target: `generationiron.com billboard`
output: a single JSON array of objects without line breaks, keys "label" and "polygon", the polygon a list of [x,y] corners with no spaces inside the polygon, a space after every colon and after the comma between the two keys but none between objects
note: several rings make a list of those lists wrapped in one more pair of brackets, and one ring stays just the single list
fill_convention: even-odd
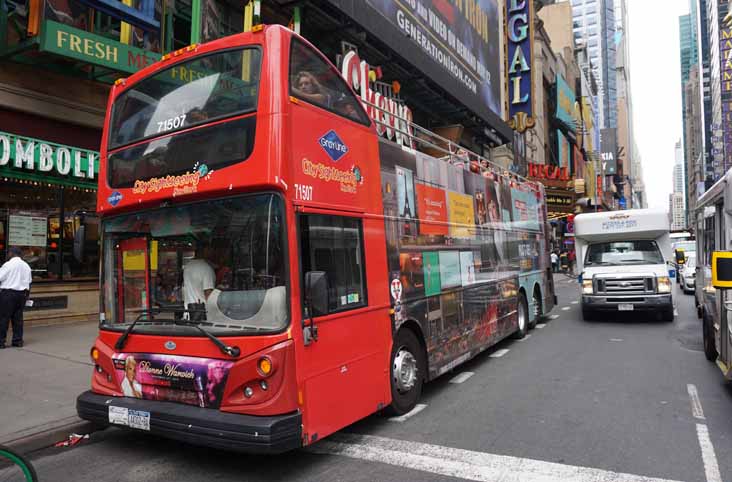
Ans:
[{"label": "generationiron.com billboard", "polygon": [[501,117],[501,88],[500,65],[502,57],[499,46],[499,13],[497,0],[476,0],[469,2],[456,2],[444,0],[364,0],[356,2],[349,0],[328,0],[334,5],[391,48],[489,124],[502,130],[505,137],[511,133],[503,124]]}]

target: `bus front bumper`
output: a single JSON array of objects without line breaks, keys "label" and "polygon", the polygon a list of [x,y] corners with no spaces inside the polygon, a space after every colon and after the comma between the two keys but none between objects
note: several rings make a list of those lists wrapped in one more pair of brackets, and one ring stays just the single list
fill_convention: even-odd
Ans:
[{"label": "bus front bumper", "polygon": [[[302,446],[302,418],[299,412],[275,416],[257,416],[229,413],[209,408],[203,408],[171,402],[143,400],[129,397],[118,397],[102,395],[87,391],[77,397],[77,412],[79,417],[101,425],[128,428],[122,425],[110,424],[109,407],[112,406],[150,413],[149,433],[193,444],[220,449],[251,453],[275,454],[285,452]],[[146,430],[131,429],[146,432]]]}]

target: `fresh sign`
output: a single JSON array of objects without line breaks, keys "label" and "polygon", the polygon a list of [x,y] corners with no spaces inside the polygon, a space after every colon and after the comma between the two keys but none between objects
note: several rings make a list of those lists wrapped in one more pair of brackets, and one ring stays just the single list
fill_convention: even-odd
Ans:
[{"label": "fresh sign", "polygon": [[133,73],[157,61],[161,58],[160,54],[125,44],[53,21],[47,19],[44,24],[40,47],[40,51],[44,51],[124,72]]}]

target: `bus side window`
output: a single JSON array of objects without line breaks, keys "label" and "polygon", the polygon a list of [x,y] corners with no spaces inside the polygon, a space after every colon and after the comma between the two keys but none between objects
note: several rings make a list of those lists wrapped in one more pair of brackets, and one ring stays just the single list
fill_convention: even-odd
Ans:
[{"label": "bus side window", "polygon": [[312,271],[322,271],[326,273],[328,282],[329,313],[358,308],[366,305],[365,271],[362,235],[362,223],[360,219],[347,217],[323,215],[301,215],[300,220],[300,246],[302,265],[301,279],[304,283],[305,273]]},{"label": "bus side window", "polygon": [[306,101],[366,126],[370,126],[370,121],[362,106],[338,71],[329,64],[323,57],[294,36],[291,44],[289,80],[290,95]]}]

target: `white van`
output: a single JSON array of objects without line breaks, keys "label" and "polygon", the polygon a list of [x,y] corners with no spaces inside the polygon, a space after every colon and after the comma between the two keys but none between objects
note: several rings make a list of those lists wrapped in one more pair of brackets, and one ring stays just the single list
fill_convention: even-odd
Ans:
[{"label": "white van", "polygon": [[666,321],[674,321],[671,277],[674,269],[670,270],[671,254],[669,232],[669,219],[666,211],[647,209],[583,214],[575,216],[574,227],[578,270],[582,293],[582,310],[584,319],[591,319],[595,313],[602,312],[612,313],[630,311],[646,311],[659,316]]}]

